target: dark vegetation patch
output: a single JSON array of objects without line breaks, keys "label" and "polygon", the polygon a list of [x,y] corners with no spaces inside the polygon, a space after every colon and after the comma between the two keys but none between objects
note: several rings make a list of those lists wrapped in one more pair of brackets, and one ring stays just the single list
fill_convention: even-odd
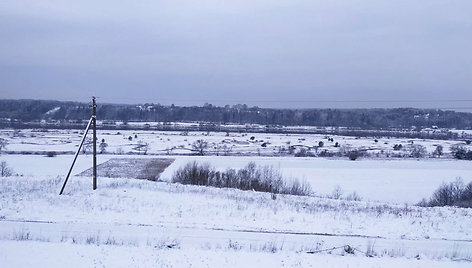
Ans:
[{"label": "dark vegetation patch", "polygon": [[194,161],[189,163],[175,172],[172,178],[172,182],[186,184],[218,187],[219,188],[234,188],[244,190],[250,190],[277,194],[308,195],[312,194],[311,186],[306,182],[301,182],[297,179],[285,180],[279,170],[271,166],[257,166],[254,162],[250,162],[247,166],[239,170],[231,169],[221,172],[216,170],[207,163],[201,164]]},{"label": "dark vegetation patch", "polygon": [[[174,162],[174,159],[162,158],[113,158],[104,163],[97,166],[97,176],[102,177],[110,177],[131,178],[152,180],[154,181],[158,179],[160,175],[168,166]],[[77,175],[79,176],[92,176],[93,170],[91,168]]]},{"label": "dark vegetation patch", "polygon": [[443,183],[433,194],[429,200],[424,199],[417,205],[430,207],[441,206],[456,206],[461,207],[472,208],[472,182],[466,185],[464,183],[461,178],[457,178],[454,182],[447,183]]}]

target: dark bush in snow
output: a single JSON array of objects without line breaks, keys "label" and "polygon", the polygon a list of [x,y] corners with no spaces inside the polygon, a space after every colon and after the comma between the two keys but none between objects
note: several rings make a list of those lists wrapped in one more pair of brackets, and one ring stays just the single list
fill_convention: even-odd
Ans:
[{"label": "dark bush in snow", "polygon": [[327,150],[324,150],[320,152],[319,155],[321,157],[332,157],[336,155],[334,153]]},{"label": "dark bush in snow", "polygon": [[355,160],[360,156],[360,155],[359,151],[355,150],[351,151],[348,154],[349,159],[354,161]]},{"label": "dark bush in snow", "polygon": [[210,186],[222,188],[235,188],[243,190],[251,190],[263,192],[267,192],[280,194],[309,195],[312,193],[311,186],[307,183],[295,179],[289,182],[285,182],[279,170],[269,166],[257,166],[254,162],[250,162],[247,166],[239,170],[229,169],[223,172],[216,171],[208,164],[199,164],[196,162],[191,162],[176,171],[173,176],[172,182],[186,184]]},{"label": "dark bush in snow", "polygon": [[301,147],[303,148],[301,148],[296,152],[294,156],[297,157],[309,157],[313,156],[313,154],[307,150],[308,149]]},{"label": "dark bush in snow", "polygon": [[439,206],[451,206],[468,207],[472,207],[472,182],[465,186],[461,178],[457,178],[454,182],[448,183],[443,183],[433,194],[429,201],[425,200],[421,201],[418,205],[423,206],[432,206],[430,207]]},{"label": "dark bush in snow", "polygon": [[395,144],[393,147],[394,150],[397,151],[401,150],[403,148],[402,144]]},{"label": "dark bush in snow", "polygon": [[209,164],[199,164],[195,162],[188,163],[185,167],[180,169],[175,172],[173,178],[172,177],[173,182],[178,182],[183,184],[202,185],[208,185],[211,178],[215,175],[215,171],[211,168],[210,168]]},{"label": "dark bush in snow", "polygon": [[455,144],[450,147],[451,154],[454,158],[462,160],[472,160],[472,151],[466,149],[468,148],[462,144]]}]

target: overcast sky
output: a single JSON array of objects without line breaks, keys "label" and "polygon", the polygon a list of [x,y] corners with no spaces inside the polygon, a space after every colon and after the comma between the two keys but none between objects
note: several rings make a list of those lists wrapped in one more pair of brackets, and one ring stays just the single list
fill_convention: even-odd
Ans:
[{"label": "overcast sky", "polygon": [[79,1],[59,0],[0,0],[0,82],[1,98],[26,98],[88,101],[93,94],[102,102],[127,103],[159,102],[163,104],[191,105],[209,102],[217,105],[243,103],[265,107],[387,107],[398,106],[467,107],[472,105],[472,1],[438,0],[322,0],[247,0],[151,1],[83,0]]}]

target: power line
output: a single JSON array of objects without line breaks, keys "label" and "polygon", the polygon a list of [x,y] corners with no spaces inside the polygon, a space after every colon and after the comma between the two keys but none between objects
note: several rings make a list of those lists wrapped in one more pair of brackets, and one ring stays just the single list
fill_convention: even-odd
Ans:
[{"label": "power line", "polygon": [[468,102],[472,102],[472,99],[448,99],[444,100],[442,99],[420,100],[313,100],[302,99],[294,100],[278,100],[256,99],[244,99],[246,100],[238,99],[199,99],[195,98],[191,99],[175,98],[160,98],[156,99],[152,98],[136,97],[125,98],[119,97],[98,97],[105,100],[139,100],[149,102],[163,101],[184,102],[229,102],[252,103],[256,102],[265,103],[439,103],[451,103]]}]

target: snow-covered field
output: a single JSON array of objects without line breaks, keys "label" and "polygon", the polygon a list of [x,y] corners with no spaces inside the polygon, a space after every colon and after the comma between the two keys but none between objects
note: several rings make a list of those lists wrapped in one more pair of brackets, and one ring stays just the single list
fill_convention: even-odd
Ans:
[{"label": "snow-covered field", "polygon": [[[322,263],[332,267],[347,266],[351,267],[380,266],[467,267],[472,256],[472,217],[470,209],[448,208],[421,208],[413,206],[334,200],[322,198],[278,195],[274,201],[270,194],[239,190],[177,185],[161,182],[112,178],[100,178],[98,191],[91,191],[91,178],[73,177],[66,189],[66,195],[58,196],[57,192],[62,182],[62,177],[11,177],[0,180],[0,245],[1,251],[0,260],[7,268],[35,264],[46,268],[61,262],[82,266],[105,264],[109,266],[127,266],[168,265],[180,267],[216,265],[252,267],[262,264],[274,266],[292,265],[307,266]],[[354,254],[346,253],[347,244],[353,249]]]},{"label": "snow-covered field", "polygon": [[[470,162],[446,159],[426,159],[420,160],[402,159],[392,160],[364,159],[356,161],[341,159],[278,157],[254,157],[196,156],[168,156],[176,159],[160,176],[161,180],[170,181],[174,171],[192,161],[196,161],[200,163],[209,163],[217,169],[223,171],[229,168],[240,169],[252,161],[259,165],[269,165],[280,169],[286,178],[297,178],[310,183],[316,195],[321,196],[331,195],[335,188],[340,187],[343,193],[344,197],[355,192],[365,201],[378,201],[402,204],[406,203],[415,204],[423,198],[427,198],[444,182],[454,181],[457,177],[461,177],[465,183],[472,181],[472,166]],[[40,155],[2,155],[0,159],[7,162],[14,172],[26,176],[64,176],[67,172],[74,155],[59,155],[53,158]],[[73,174],[77,174],[91,167],[92,159],[91,155],[79,155]],[[103,163],[112,158],[152,158],[156,156],[118,155],[98,155],[98,164]]]},{"label": "snow-covered field", "polygon": [[[139,143],[148,143],[149,147],[147,154],[173,155],[183,155],[196,154],[192,149],[192,144],[197,140],[203,140],[209,143],[209,148],[205,152],[210,155],[221,155],[284,156],[288,155],[291,147],[295,154],[301,147],[309,149],[310,154],[318,155],[325,151],[331,153],[337,153],[354,149],[368,152],[374,157],[388,158],[398,155],[408,156],[408,149],[412,144],[423,145],[427,151],[427,156],[430,156],[439,144],[443,147],[443,158],[450,158],[450,146],[459,143],[465,145],[464,141],[409,139],[380,137],[376,138],[368,137],[334,136],[309,134],[278,134],[208,132],[136,131],[126,130],[118,131],[98,130],[98,142],[104,141],[108,146],[105,153],[112,154],[145,153],[136,149]],[[44,152],[53,151],[74,153],[79,143],[84,131],[74,130],[23,130],[1,129],[0,138],[6,139],[8,143],[6,150],[13,153],[24,152]],[[397,144],[402,145],[403,150],[395,151],[392,147]],[[87,152],[91,152],[90,146],[86,146]],[[319,147],[321,141],[323,146]]]},{"label": "snow-covered field", "polygon": [[[162,156],[176,159],[162,175],[159,182],[121,178],[99,178],[97,191],[92,191],[92,178],[75,176],[71,178],[62,197],[58,193],[73,156],[69,154],[50,157],[40,155],[2,154],[0,160],[7,162],[17,176],[0,178],[0,262],[2,267],[104,266],[109,267],[279,267],[470,267],[472,259],[472,209],[456,208],[423,208],[414,206],[421,198],[430,196],[441,183],[460,177],[467,183],[472,181],[472,167],[469,162],[449,159],[361,159],[356,161],[334,158],[311,158],[248,156]],[[262,165],[278,166],[285,177],[308,180],[317,196],[303,197],[245,191],[181,185],[169,183],[173,171],[191,161],[208,162],[218,170],[244,167],[250,160]],[[80,132],[71,139],[69,130],[41,133],[21,130],[20,135],[3,129],[0,136],[8,138],[8,151],[74,151],[79,140]],[[182,136],[178,133],[122,132],[122,134],[98,135],[109,143],[108,151],[122,147],[124,152],[133,151],[127,137],[136,135],[151,144],[150,154],[168,146],[203,138],[217,141],[227,135],[216,133]],[[295,135],[264,135],[255,139],[271,140],[269,147],[263,147],[250,141],[251,135],[231,134],[234,139],[249,139],[240,151],[270,150],[287,142],[318,143],[318,137],[307,137],[303,140]],[[326,198],[339,184],[345,196],[355,191],[363,201],[337,200]],[[73,174],[77,174],[91,167],[91,155],[80,155]],[[98,156],[99,164],[116,157],[157,157],[153,155],[127,155],[103,154]],[[351,144],[359,141],[359,146],[383,144],[388,140],[373,141],[344,137]],[[448,141],[413,141],[432,147],[440,142],[446,150]],[[406,140],[389,140],[389,145],[410,142]],[[152,140],[153,136],[165,137],[168,133],[168,138]]]}]

